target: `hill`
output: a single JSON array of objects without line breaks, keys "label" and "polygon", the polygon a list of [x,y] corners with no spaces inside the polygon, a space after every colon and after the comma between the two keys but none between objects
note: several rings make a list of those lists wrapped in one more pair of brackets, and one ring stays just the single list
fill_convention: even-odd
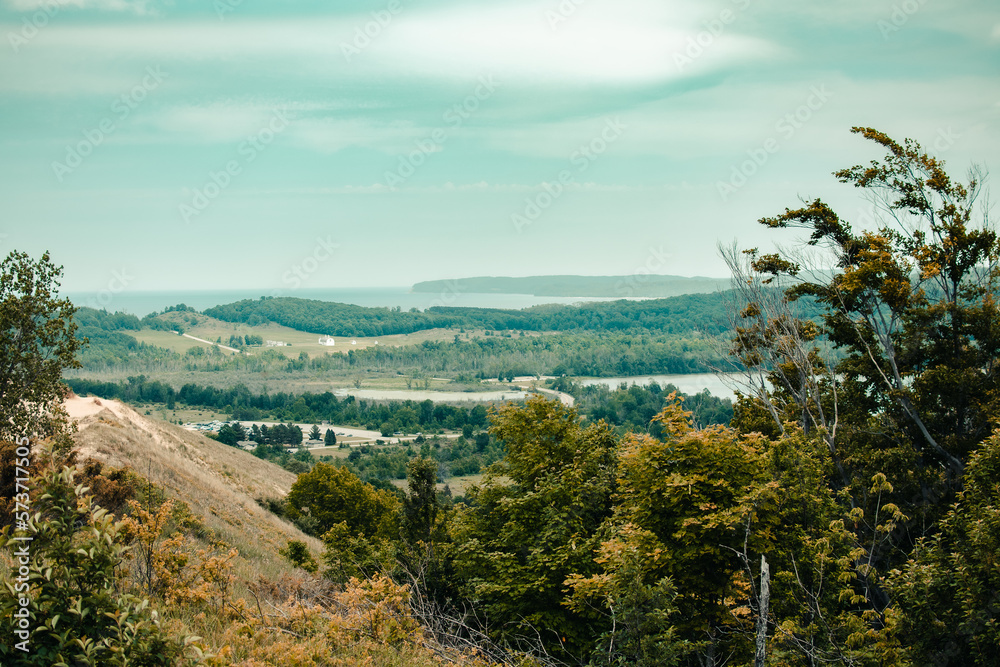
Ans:
[{"label": "hill", "polygon": [[733,293],[692,294],[639,301],[621,300],[570,305],[548,304],[518,310],[464,307],[433,306],[426,311],[402,312],[398,309],[372,308],[289,297],[265,297],[258,300],[245,300],[204,310],[204,315],[226,322],[243,323],[252,326],[271,322],[302,331],[340,336],[379,336],[410,333],[435,328],[484,328],[498,330],[552,331],[586,330],[597,333],[630,329],[660,330],[670,332],[699,330],[718,334],[727,328],[726,310]]},{"label": "hill", "polygon": [[[86,484],[122,480],[120,470],[131,470],[127,477],[142,502],[123,512],[125,530],[133,539],[129,560],[120,564],[118,584],[149,598],[159,617],[159,631],[184,644],[184,661],[157,655],[154,665],[230,665],[234,667],[276,667],[280,665],[371,665],[375,667],[427,667],[458,664],[485,667],[494,664],[467,639],[439,642],[440,630],[451,621],[411,603],[411,589],[383,577],[336,583],[314,572],[325,545],[257,504],[258,497],[283,502],[297,476],[245,452],[167,423],[151,420],[119,401],[72,396],[63,405],[78,427],[74,439],[79,463],[77,477],[88,475]],[[6,575],[11,563],[0,562],[0,573]],[[99,462],[101,472],[94,472],[94,462]]]},{"label": "hill", "polygon": [[322,551],[321,543],[263,508],[255,500],[259,498],[284,498],[297,476],[239,449],[221,444],[194,432],[140,415],[126,404],[112,400],[72,397],[64,404],[70,416],[77,420],[78,430],[74,437],[81,460],[94,459],[113,467],[127,466],[166,491],[167,495],[188,504],[192,513],[224,541],[238,548],[242,555],[252,555],[256,563],[246,565],[254,569],[259,567],[261,557],[280,564],[283,560],[277,553],[290,540],[304,541],[316,552]]},{"label": "hill", "polygon": [[418,282],[411,288],[414,293],[496,293],[562,297],[603,297],[617,298],[636,297],[665,297],[699,293],[709,293],[730,288],[730,280],[726,278],[689,277],[666,275],[635,274],[627,276],[595,276],[561,275],[517,277],[478,277]]}]

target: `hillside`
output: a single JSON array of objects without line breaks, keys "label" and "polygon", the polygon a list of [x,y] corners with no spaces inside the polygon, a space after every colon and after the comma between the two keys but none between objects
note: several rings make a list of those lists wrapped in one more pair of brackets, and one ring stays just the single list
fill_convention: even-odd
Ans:
[{"label": "hillside", "polygon": [[686,294],[707,293],[729,289],[730,279],[665,275],[634,274],[626,276],[596,276],[560,275],[513,277],[475,277],[458,279],[426,281],[414,284],[411,291],[421,293],[495,293],[561,297],[607,297],[614,298],[637,297],[668,297]]},{"label": "hillside", "polygon": [[322,550],[321,543],[258,505],[255,498],[283,498],[296,480],[295,475],[241,450],[218,443],[192,431],[142,416],[125,404],[113,400],[73,397],[64,402],[66,409],[77,422],[79,431],[74,435],[81,459],[95,459],[114,467],[127,466],[165,490],[169,496],[186,502],[194,515],[226,542],[238,548],[242,556],[257,561],[251,568],[259,568],[261,556],[280,564],[283,560],[276,552],[290,540],[303,540],[317,553]]},{"label": "hillside", "polygon": [[577,305],[546,304],[518,310],[485,308],[434,306],[425,311],[403,312],[397,309],[373,308],[290,297],[267,297],[256,300],[245,300],[206,309],[203,314],[221,321],[254,326],[270,322],[301,331],[338,336],[381,336],[407,333],[436,328],[484,328],[496,330],[618,332],[631,329],[677,332],[698,330],[719,333],[728,329],[727,310],[732,292],[707,294],[689,294],[660,299],[633,301],[590,302]]},{"label": "hillside", "polygon": [[[83,470],[92,460],[102,463],[105,472],[125,465],[160,488],[183,508],[179,520],[176,504],[162,535],[143,541],[159,515],[134,508],[122,522],[139,535],[131,547],[132,559],[119,570],[120,584],[151,598],[162,632],[185,645],[183,661],[157,654],[153,665],[228,665],[238,667],[371,665],[375,667],[430,667],[444,665],[492,666],[485,652],[493,645],[477,634],[475,643],[449,635],[452,619],[440,616],[435,609],[411,602],[411,589],[383,577],[337,582],[327,577],[292,565],[283,551],[291,539],[307,546],[306,560],[319,559],[326,546],[258,505],[255,498],[284,499],[297,476],[247,453],[169,424],[149,419],[120,401],[72,396],[63,403],[78,429],[73,437]],[[144,589],[143,554],[148,553],[153,564],[152,589]],[[12,563],[0,560],[0,573],[6,575]],[[511,664],[502,648],[496,652],[504,664]]]}]

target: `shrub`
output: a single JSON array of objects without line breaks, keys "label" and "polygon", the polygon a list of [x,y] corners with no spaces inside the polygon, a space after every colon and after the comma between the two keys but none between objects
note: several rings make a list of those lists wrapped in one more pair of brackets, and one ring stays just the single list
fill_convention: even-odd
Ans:
[{"label": "shrub", "polygon": [[121,591],[117,571],[127,550],[120,535],[122,523],[114,521],[107,511],[96,506],[83,485],[74,486],[74,473],[69,467],[60,472],[53,470],[40,480],[40,493],[32,508],[36,511],[14,537],[7,528],[0,535],[0,548],[20,549],[25,544],[30,553],[27,564],[16,579],[5,579],[0,594],[0,615],[9,619],[22,614],[31,637],[20,636],[27,651],[19,650],[13,642],[0,644],[0,662],[8,666],[96,665],[138,665],[159,666],[195,662],[184,657],[191,640],[170,637],[160,627],[157,615],[146,600]]}]

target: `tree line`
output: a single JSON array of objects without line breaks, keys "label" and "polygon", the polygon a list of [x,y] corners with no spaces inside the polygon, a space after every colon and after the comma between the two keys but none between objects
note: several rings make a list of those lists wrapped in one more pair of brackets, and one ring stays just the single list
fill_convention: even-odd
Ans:
[{"label": "tree line", "polygon": [[82,379],[67,379],[66,384],[79,395],[95,395],[136,403],[160,403],[172,410],[179,402],[187,406],[208,408],[230,414],[234,420],[245,421],[272,419],[283,422],[316,423],[326,421],[339,424],[354,425],[385,432],[443,429],[460,429],[467,424],[480,428],[486,426],[487,408],[481,405],[470,407],[437,404],[432,401],[371,401],[348,396],[339,398],[330,392],[298,394],[283,392],[253,394],[244,384],[224,389],[187,383],[178,392],[166,383],[141,376],[134,376],[123,382],[107,382]]},{"label": "tree line", "polygon": [[640,330],[680,333],[700,332],[712,335],[724,332],[729,324],[726,314],[732,295],[720,292],[638,301],[591,302],[578,305],[540,305],[519,310],[436,306],[423,311],[414,309],[405,312],[397,308],[374,308],[289,297],[262,297],[256,300],[248,299],[207,309],[204,314],[227,322],[242,323],[252,326],[273,322],[299,330],[342,336],[379,336],[410,333],[433,328],[479,328],[493,330],[618,332]]}]

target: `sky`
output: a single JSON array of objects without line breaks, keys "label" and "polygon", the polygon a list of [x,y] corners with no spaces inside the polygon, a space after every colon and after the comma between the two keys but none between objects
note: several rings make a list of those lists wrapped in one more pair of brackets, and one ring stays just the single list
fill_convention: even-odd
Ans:
[{"label": "sky", "polygon": [[864,225],[868,205],[830,172],[880,157],[877,147],[849,131],[852,126],[872,126],[898,139],[913,137],[960,175],[973,163],[996,168],[1000,145],[1000,4],[992,0],[844,0],[833,2],[758,0],[392,0],[317,2],[300,0],[0,0],[0,251],[48,252],[64,268],[63,291],[237,289],[282,290],[409,285],[417,281],[487,275],[607,275],[656,274],[726,276],[717,243],[764,248],[795,242],[755,223],[807,198],[822,197],[846,218]]}]

